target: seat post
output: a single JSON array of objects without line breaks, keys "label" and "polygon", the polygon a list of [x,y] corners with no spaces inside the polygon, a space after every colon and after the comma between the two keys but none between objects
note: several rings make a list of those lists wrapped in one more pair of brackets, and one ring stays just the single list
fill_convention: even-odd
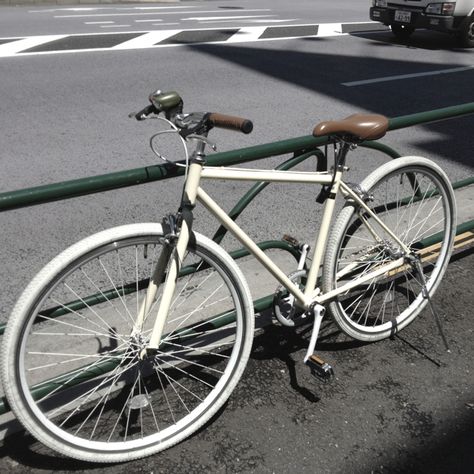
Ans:
[{"label": "seat post", "polygon": [[346,159],[348,152],[352,149],[353,145],[353,143],[341,140],[341,145],[338,151],[338,153],[336,159],[337,165],[337,170],[342,171],[345,164]]}]

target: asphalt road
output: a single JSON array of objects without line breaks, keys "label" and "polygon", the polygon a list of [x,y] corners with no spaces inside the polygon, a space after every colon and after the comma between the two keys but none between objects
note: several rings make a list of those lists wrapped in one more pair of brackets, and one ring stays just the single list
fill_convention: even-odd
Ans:
[{"label": "asphalt road", "polygon": [[328,473],[471,474],[474,463],[472,444],[474,437],[473,357],[472,282],[474,275],[474,255],[471,250],[452,262],[435,299],[436,308],[444,318],[444,327],[451,349],[450,353],[445,352],[431,315],[425,311],[417,320],[394,339],[366,345],[347,340],[330,325],[323,326],[323,336],[318,344],[318,353],[335,366],[334,382],[325,385],[313,378],[302,362],[308,340],[307,330],[295,333],[272,325],[256,338],[251,356],[243,377],[228,402],[209,424],[186,441],[158,455],[125,464],[113,465],[93,465],[59,457],[22,432],[6,437],[0,450],[0,468],[2,472],[59,473],[69,472],[182,474],[221,473]]},{"label": "asphalt road", "polygon": [[[2,100],[0,122],[2,137],[0,192],[144,166],[157,161],[148,148],[148,140],[156,128],[156,121],[140,123],[127,118],[127,114],[146,106],[148,93],[156,89],[181,91],[187,110],[213,110],[251,118],[255,124],[254,132],[248,136],[218,130],[212,136],[221,151],[309,134],[319,120],[346,116],[357,111],[371,111],[396,116],[472,101],[472,70],[403,79],[404,75],[449,70],[472,65],[472,51],[454,48],[454,39],[435,33],[419,32],[408,46],[397,44],[388,31],[340,36],[311,37],[232,44],[183,44],[157,48],[26,55],[0,58],[2,73]],[[180,189],[175,182],[162,182],[158,185],[150,185],[5,213],[0,216],[2,250],[0,320],[4,320],[26,281],[59,251],[91,233],[114,225],[155,220],[176,207]],[[279,238],[285,233],[294,233],[301,240],[312,242],[319,210],[314,204],[315,190],[302,186],[270,186],[241,217],[242,224],[255,239]],[[428,155],[444,167],[453,181],[472,175],[472,130],[473,116],[390,133],[383,141],[404,154]],[[357,151],[351,161],[351,180],[357,181],[388,158],[380,154]],[[218,184],[210,188],[228,210],[249,186]],[[332,22],[358,21],[365,9],[347,17],[345,11],[333,12]],[[348,82],[394,76],[400,79],[355,86],[343,85]],[[196,227],[207,231],[217,226],[201,211]],[[317,19],[318,15],[303,5],[298,17]],[[259,165],[274,166],[281,159],[263,160]],[[215,2],[196,3],[202,9]],[[288,220],[287,207],[292,209],[292,220]],[[27,15],[29,8],[17,9]]]},{"label": "asphalt road", "polygon": [[[473,101],[473,51],[457,48],[454,39],[437,33],[418,32],[408,44],[397,44],[388,31],[360,31],[345,35],[318,35],[227,44],[202,44],[199,38],[180,44],[120,51],[111,49],[57,54],[49,52],[1,57],[1,113],[0,192],[148,165],[156,161],[146,145],[156,122],[137,123],[127,118],[128,113],[146,106],[148,93],[157,88],[181,91],[187,110],[213,110],[252,118],[256,128],[250,137],[222,131],[213,134],[220,151],[309,134],[317,121],[367,111],[397,116]],[[299,362],[305,344],[299,338],[274,327],[258,339],[246,377],[222,414],[206,429],[189,441],[158,457],[128,465],[110,467],[110,472],[291,472],[296,471],[337,472],[407,472],[410,466],[422,472],[444,472],[442,466],[466,467],[473,462],[467,441],[472,434],[472,399],[472,324],[468,324],[473,295],[467,282],[472,281],[472,255],[450,266],[450,284],[444,286],[438,302],[448,317],[447,331],[456,344],[451,356],[444,354],[427,315],[407,331],[413,344],[440,361],[441,369],[399,339],[365,347],[329,339],[325,346],[338,370],[336,383],[326,387],[314,383]],[[155,220],[176,207],[179,191],[176,181],[158,183],[1,214],[0,321],[5,321],[17,297],[32,275],[57,253],[80,238],[114,225]],[[117,33],[172,29],[241,28],[360,22],[368,21],[367,1],[308,2],[239,1],[178,3],[192,8],[193,13],[176,17],[179,25],[144,27],[145,22],[104,30],[105,24],[85,25],[86,18],[55,18],[59,12],[45,12],[52,7],[0,8],[0,48],[9,42],[5,38],[50,34]],[[271,186],[242,216],[241,223],[256,240],[281,237],[286,232],[311,243],[319,215],[314,202],[316,190],[299,186]],[[453,181],[472,176],[473,120],[473,116],[392,132],[383,140],[403,154],[425,155],[443,166]],[[92,467],[59,461],[33,443],[29,452],[30,440],[21,435],[5,440],[2,470],[82,471]],[[380,154],[357,151],[351,162],[351,181],[357,181],[388,159]],[[229,209],[248,186],[219,184],[209,189]],[[210,24],[184,18],[219,16],[274,15]],[[195,228],[208,232],[217,226],[201,211]],[[271,167],[282,160],[273,158],[258,164]],[[86,14],[54,7],[63,15]],[[347,85],[354,82],[375,79],[379,82]],[[270,11],[242,13],[246,9],[266,9]],[[224,13],[198,13],[221,8]],[[87,19],[91,21],[116,21],[112,18]]]},{"label": "asphalt road", "polygon": [[325,23],[341,20],[341,16],[344,21],[368,21],[368,9],[366,0],[336,0],[328,1],[298,0],[294,2],[287,2],[283,0],[206,0],[176,2],[97,5],[35,5],[20,7],[1,7],[0,30],[1,36],[84,33],[115,31],[145,31],[150,25],[152,30],[159,30],[171,28],[208,28],[233,26],[293,24],[306,22]]}]

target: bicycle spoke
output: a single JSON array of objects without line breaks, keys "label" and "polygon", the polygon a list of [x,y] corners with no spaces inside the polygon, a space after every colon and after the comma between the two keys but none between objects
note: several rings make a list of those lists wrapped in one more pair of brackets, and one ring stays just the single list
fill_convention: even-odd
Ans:
[{"label": "bicycle spoke", "polygon": [[[366,203],[390,231],[385,230],[369,213],[359,209],[347,207],[341,211],[341,222],[337,228],[340,235],[332,238],[330,255],[325,262],[326,267],[332,266],[331,284],[328,288],[328,271],[323,270],[324,291],[331,291],[348,283],[354,283],[367,277],[374,271],[383,271],[383,267],[405,256],[405,261],[397,268],[352,288],[337,297],[334,303],[330,302],[330,309],[340,327],[350,335],[361,340],[378,340],[391,335],[395,327],[399,330],[416,316],[427,303],[420,295],[425,291],[410,263],[410,258],[420,258],[428,287],[432,288],[438,282],[445,269],[442,263],[450,253],[445,239],[452,231],[451,199],[447,191],[449,184],[434,167],[423,159],[413,159],[421,164],[413,164],[407,157],[397,164],[388,164],[372,174],[363,185],[371,197]],[[441,236],[442,244],[434,250],[418,250],[425,239],[433,235]],[[410,254],[406,255],[392,235],[410,249]]]},{"label": "bicycle spoke", "polygon": [[[156,292],[141,325],[136,324],[143,298],[162,254],[164,241],[154,235],[143,235],[138,225],[124,226],[93,239],[87,239],[85,247],[71,260],[69,251],[65,253],[66,264],[58,268],[58,276],[52,279],[49,272],[45,288],[37,290],[41,297],[31,303],[24,321],[18,324],[25,328],[17,340],[14,351],[18,356],[18,389],[27,395],[14,398],[26,405],[20,416],[34,414],[33,424],[38,424],[41,441],[48,443],[48,437],[42,438],[41,433],[51,433],[49,439],[64,440],[77,458],[91,460],[93,455],[107,462],[109,457],[123,461],[139,452],[157,452],[170,443],[175,444],[206,421],[213,411],[224,403],[242,371],[243,357],[250,350],[253,321],[249,317],[250,309],[243,303],[250,298],[231,259],[212,243],[187,250],[171,301],[172,305],[163,328],[164,336],[157,353],[147,349],[153,331],[155,311],[161,301],[167,268],[157,284]],[[123,239],[119,234],[130,230],[137,233]],[[155,232],[160,227],[153,224],[143,224]]]}]

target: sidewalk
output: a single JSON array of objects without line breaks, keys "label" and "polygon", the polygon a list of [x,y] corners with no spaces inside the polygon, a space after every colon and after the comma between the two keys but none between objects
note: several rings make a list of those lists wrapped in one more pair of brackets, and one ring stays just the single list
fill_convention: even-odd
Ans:
[{"label": "sidewalk", "polygon": [[460,224],[474,219],[474,183],[472,185],[457,189],[455,192],[458,214],[458,225]]}]

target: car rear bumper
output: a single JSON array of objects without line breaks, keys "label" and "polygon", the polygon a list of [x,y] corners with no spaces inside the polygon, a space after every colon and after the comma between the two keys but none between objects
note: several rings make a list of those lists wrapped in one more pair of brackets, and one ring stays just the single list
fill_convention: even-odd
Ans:
[{"label": "car rear bumper", "polygon": [[[452,16],[428,15],[420,11],[411,10],[407,8],[401,8],[397,9],[393,8],[370,7],[370,20],[377,21],[389,25],[393,24],[404,25],[413,28],[423,28],[444,31],[453,32],[458,29],[460,21],[456,18]],[[395,12],[398,10],[409,12],[411,17],[409,22],[403,22],[395,20]]]}]

